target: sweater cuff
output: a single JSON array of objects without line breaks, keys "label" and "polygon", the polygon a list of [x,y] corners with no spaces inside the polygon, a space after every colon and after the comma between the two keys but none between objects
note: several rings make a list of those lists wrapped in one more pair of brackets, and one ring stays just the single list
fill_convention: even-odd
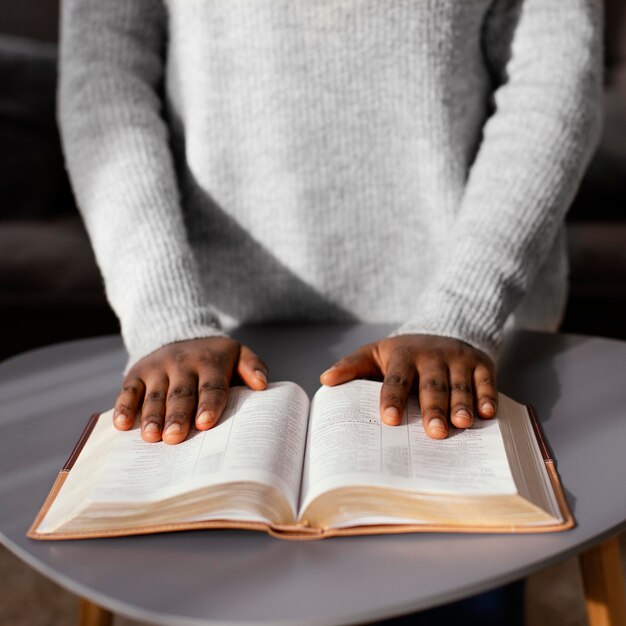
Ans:
[{"label": "sweater cuff", "polygon": [[471,311],[461,303],[457,304],[446,302],[446,298],[432,296],[421,301],[419,311],[391,333],[390,337],[406,334],[422,334],[446,337],[462,341],[483,352],[496,362],[502,344],[503,328],[494,321],[494,316],[484,312]]}]

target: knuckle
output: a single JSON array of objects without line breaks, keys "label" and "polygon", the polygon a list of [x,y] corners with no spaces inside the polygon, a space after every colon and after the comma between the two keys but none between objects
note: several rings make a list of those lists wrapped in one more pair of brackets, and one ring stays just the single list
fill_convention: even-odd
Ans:
[{"label": "knuckle", "polygon": [[469,382],[471,375],[471,369],[460,366],[450,368],[450,379],[459,382]]},{"label": "knuckle", "polygon": [[482,386],[494,386],[494,381],[492,377],[488,375],[484,375],[486,376],[481,376],[478,381],[478,384]]},{"label": "knuckle", "polygon": [[188,354],[186,350],[184,349],[178,349],[174,351],[173,355],[173,359],[175,363],[180,364],[184,363],[187,359],[188,358]]},{"label": "knuckle", "polygon": [[447,358],[452,361],[465,361],[469,355],[469,351],[467,346],[461,343],[456,343],[446,348],[446,352]]},{"label": "knuckle", "polygon": [[382,396],[382,401],[384,405],[388,406],[392,405],[400,408],[403,404],[402,399],[398,395],[391,393],[384,393]]},{"label": "knuckle", "polygon": [[146,396],[145,403],[149,403],[162,402],[166,400],[166,393],[161,390],[151,390]]},{"label": "knuckle", "polygon": [[396,347],[393,352],[394,356],[402,360],[407,361],[414,361],[414,350],[412,346],[406,345],[401,345]]},{"label": "knuckle", "polygon": [[436,378],[425,378],[420,384],[420,391],[426,391],[440,393],[448,393],[448,384],[444,380]]},{"label": "knuckle", "polygon": [[187,414],[181,411],[174,411],[166,416],[166,420],[168,424],[174,423],[185,424],[191,418]]},{"label": "knuckle", "polygon": [[463,360],[475,358],[475,350],[469,345],[464,343],[460,343],[455,348],[454,352],[460,360],[463,359]]},{"label": "knuckle", "polygon": [[385,377],[384,381],[384,385],[389,386],[400,387],[406,389],[409,385],[409,380],[407,377],[397,374],[392,374]]},{"label": "knuckle", "polygon": [[196,395],[196,390],[192,386],[186,385],[176,385],[169,391],[168,396],[168,400],[181,399],[185,399],[194,398]]},{"label": "knuckle", "polygon": [[203,351],[199,358],[200,361],[203,365],[212,367],[219,370],[225,370],[229,366],[230,360],[227,354],[221,351],[210,350],[208,349]]},{"label": "knuckle", "polygon": [[223,381],[212,381],[210,382],[205,382],[200,385],[200,392],[203,394],[209,394],[213,395],[226,394],[228,388],[228,384]]},{"label": "knuckle", "polygon": [[470,394],[472,390],[471,389],[471,388],[468,384],[464,383],[456,382],[458,383],[453,383],[451,386],[451,390],[455,392],[460,392],[466,394]]},{"label": "knuckle", "polygon": [[421,367],[424,371],[439,372],[446,370],[449,360],[439,350],[430,348],[424,350],[419,353],[419,362]]},{"label": "knuckle", "polygon": [[218,410],[226,404],[224,396],[210,396],[199,403],[197,408],[199,413],[204,410],[208,410],[214,412]]},{"label": "knuckle", "polygon": [[488,384],[493,384],[494,380],[492,372],[485,369],[484,369],[478,373],[478,379],[481,383]]},{"label": "knuckle", "polygon": [[213,358],[213,351],[209,349],[204,349],[199,353],[198,358],[199,362],[203,364],[211,363],[211,362]]},{"label": "knuckle", "polygon": [[128,414],[132,413],[134,409],[128,403],[121,401],[117,401],[115,407],[116,411],[121,412]]},{"label": "knuckle", "polygon": [[136,397],[139,393],[139,384],[136,382],[125,382],[122,387],[122,392]]},{"label": "knuckle", "polygon": [[162,419],[161,417],[155,414],[150,414],[146,415],[142,415],[141,420],[142,427],[150,423],[154,423],[160,426]]},{"label": "knuckle", "polygon": [[491,394],[485,393],[481,393],[479,402],[482,403],[488,401],[495,405],[497,401],[497,399]]}]

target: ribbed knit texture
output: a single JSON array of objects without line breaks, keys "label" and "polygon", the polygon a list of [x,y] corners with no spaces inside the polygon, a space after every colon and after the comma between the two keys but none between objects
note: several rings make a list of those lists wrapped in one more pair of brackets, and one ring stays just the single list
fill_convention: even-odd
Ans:
[{"label": "ribbed knit texture", "polygon": [[567,274],[562,223],[598,135],[601,55],[600,9],[598,0],[168,0],[65,0],[63,8],[60,119],[69,172],[104,278],[109,300],[120,318],[131,363],[168,342],[222,333],[220,326],[274,320],[357,320],[398,323],[398,332],[428,333],[460,338],[494,356],[506,325],[554,330],[562,312]]}]

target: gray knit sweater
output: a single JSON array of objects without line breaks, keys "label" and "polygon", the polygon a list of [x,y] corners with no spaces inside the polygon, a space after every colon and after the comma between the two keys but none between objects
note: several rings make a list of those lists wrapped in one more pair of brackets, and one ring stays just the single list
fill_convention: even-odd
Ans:
[{"label": "gray knit sweater", "polygon": [[66,0],[63,5],[60,120],[68,167],[76,194],[105,282],[108,298],[119,316],[131,363],[168,342],[223,333],[231,324],[275,320],[358,320],[397,323],[399,332],[429,333],[463,339],[493,356],[507,326],[554,330],[562,312],[567,274],[562,223],[597,137],[601,57],[599,0]]}]

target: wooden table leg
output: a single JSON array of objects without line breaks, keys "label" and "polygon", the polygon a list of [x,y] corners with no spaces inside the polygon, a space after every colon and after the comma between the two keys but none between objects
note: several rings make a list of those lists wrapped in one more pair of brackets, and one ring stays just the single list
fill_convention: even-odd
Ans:
[{"label": "wooden table leg", "polygon": [[80,601],[78,622],[78,626],[111,626],[113,622],[113,615],[110,611],[95,604],[81,597]]},{"label": "wooden table leg", "polygon": [[581,554],[579,559],[586,599],[586,607],[589,626],[626,626],[626,602],[624,580],[620,558],[619,539],[615,536],[599,545]]}]

